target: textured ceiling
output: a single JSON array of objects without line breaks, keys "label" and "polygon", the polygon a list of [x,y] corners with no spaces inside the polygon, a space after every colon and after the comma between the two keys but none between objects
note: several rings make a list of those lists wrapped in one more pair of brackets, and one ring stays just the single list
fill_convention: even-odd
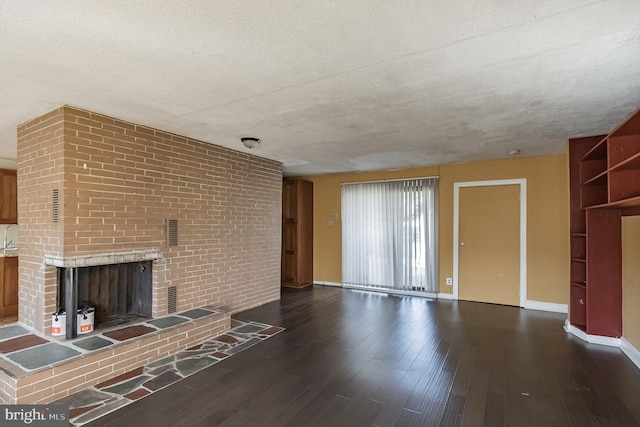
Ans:
[{"label": "textured ceiling", "polygon": [[244,151],[240,136],[258,136],[264,143],[251,153],[284,162],[286,175],[398,168],[507,157],[510,149],[520,149],[523,156],[562,153],[568,138],[607,132],[640,106],[640,0],[477,0],[459,1],[433,0],[167,1],[93,0],[23,1],[3,0],[0,4],[0,159],[16,159],[16,125],[65,103]]}]

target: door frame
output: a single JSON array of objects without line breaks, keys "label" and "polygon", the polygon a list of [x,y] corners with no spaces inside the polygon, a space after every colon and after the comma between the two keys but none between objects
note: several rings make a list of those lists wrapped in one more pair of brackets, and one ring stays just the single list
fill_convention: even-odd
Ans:
[{"label": "door frame", "polygon": [[458,280],[459,274],[459,194],[460,188],[473,187],[516,185],[520,186],[520,280],[519,293],[520,307],[524,307],[527,300],[527,275],[526,264],[527,256],[526,252],[527,242],[527,182],[526,178],[516,179],[494,180],[480,181],[454,182],[454,189],[453,235],[453,299],[458,300],[459,296]]}]

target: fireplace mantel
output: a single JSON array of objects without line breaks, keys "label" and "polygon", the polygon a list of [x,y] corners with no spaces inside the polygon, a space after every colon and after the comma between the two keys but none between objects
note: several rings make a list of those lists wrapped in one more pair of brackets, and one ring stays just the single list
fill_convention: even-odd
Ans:
[{"label": "fireplace mantel", "polygon": [[150,249],[148,250],[139,250],[113,253],[94,254],[64,257],[45,254],[44,259],[44,264],[48,266],[52,266],[64,268],[85,267],[101,265],[125,263],[143,261],[153,261],[163,258],[160,249]]}]

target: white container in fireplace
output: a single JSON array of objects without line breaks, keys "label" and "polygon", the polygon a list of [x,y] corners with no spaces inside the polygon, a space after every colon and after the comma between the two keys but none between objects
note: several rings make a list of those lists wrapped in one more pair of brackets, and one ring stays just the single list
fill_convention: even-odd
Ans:
[{"label": "white container in fireplace", "polygon": [[51,328],[52,336],[62,336],[66,335],[66,315],[65,311],[61,310],[56,311],[52,316],[52,324]]},{"label": "white container in fireplace", "polygon": [[94,330],[94,314],[95,310],[94,307],[83,307],[78,309],[77,316],[77,331],[78,335],[90,333]]}]

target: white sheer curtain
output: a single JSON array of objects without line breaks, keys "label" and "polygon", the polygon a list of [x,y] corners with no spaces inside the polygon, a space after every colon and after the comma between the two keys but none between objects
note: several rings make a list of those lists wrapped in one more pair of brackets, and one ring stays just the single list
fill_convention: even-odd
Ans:
[{"label": "white sheer curtain", "polygon": [[342,185],[342,259],[343,283],[351,285],[411,291],[437,292],[437,200],[438,178],[425,178],[397,181],[389,181],[347,184]]}]

